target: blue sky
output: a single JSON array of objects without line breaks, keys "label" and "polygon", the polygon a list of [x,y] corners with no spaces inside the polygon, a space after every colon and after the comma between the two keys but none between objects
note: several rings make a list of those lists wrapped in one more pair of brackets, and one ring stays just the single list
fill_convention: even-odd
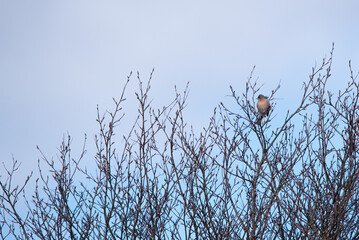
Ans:
[{"label": "blue sky", "polygon": [[[97,130],[95,121],[97,103],[103,110],[112,108],[111,98],[119,96],[127,75],[132,71],[139,71],[144,81],[155,67],[152,85],[152,97],[155,105],[160,106],[168,102],[174,95],[173,86],[177,85],[179,89],[184,89],[186,83],[190,81],[190,95],[187,109],[189,125],[205,126],[215,106],[221,101],[226,101],[230,84],[240,93],[244,90],[246,80],[253,66],[257,65],[255,75],[263,86],[263,92],[266,96],[281,81],[281,88],[278,93],[278,109],[290,110],[300,97],[299,89],[310,73],[311,67],[329,53],[332,43],[335,42],[332,80],[329,86],[334,90],[346,84],[349,75],[348,62],[351,58],[354,70],[359,70],[359,28],[358,1],[252,1],[174,1],[44,1],[0,1],[0,94],[1,116],[0,160],[8,165],[11,161],[12,155],[22,163],[25,170],[36,169],[37,160],[40,156],[36,149],[37,144],[48,156],[55,156],[63,135],[68,133],[73,137],[75,146],[81,146],[84,133],[88,134],[88,148],[94,148],[93,137]],[[126,111],[130,114],[135,108],[134,90],[137,82],[133,76],[128,93],[129,100]],[[4,173],[0,167],[0,176]]]}]

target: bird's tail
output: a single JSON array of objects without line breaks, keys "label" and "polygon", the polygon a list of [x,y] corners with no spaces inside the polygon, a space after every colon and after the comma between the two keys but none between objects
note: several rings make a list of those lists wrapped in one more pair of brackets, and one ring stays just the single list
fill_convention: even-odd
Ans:
[{"label": "bird's tail", "polygon": [[261,125],[261,122],[264,116],[262,115],[260,116],[259,117],[256,123],[259,125]]}]

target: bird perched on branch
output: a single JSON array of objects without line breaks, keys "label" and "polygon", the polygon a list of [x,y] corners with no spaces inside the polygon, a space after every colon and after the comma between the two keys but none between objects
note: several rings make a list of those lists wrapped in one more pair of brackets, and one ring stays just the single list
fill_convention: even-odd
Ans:
[{"label": "bird perched on branch", "polygon": [[257,107],[258,111],[260,114],[260,116],[257,122],[257,124],[261,125],[261,120],[262,120],[264,116],[268,116],[269,112],[271,108],[270,104],[268,100],[268,97],[263,96],[265,95],[260,94],[258,97]]}]

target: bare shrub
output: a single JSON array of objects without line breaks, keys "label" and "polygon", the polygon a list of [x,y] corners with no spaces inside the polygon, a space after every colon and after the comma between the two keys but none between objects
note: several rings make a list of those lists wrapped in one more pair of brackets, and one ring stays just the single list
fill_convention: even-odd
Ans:
[{"label": "bare shrub", "polygon": [[[274,99],[280,86],[274,89],[269,98],[272,104],[272,111],[259,125],[255,99],[261,89],[250,73],[244,93],[239,94],[231,87],[231,92],[235,108],[219,104],[209,122],[200,133],[195,133],[185,119],[184,110],[187,103],[188,87],[180,94],[176,88],[174,100],[159,110],[151,106],[150,89],[152,76],[144,83],[137,74],[138,87],[136,95],[138,103],[138,114],[132,126],[125,129],[119,126],[124,116],[123,108],[130,74],[119,100],[114,99],[114,110],[103,114],[98,108],[98,120],[99,132],[95,138],[96,155],[93,159],[97,166],[95,171],[86,170],[80,163],[86,154],[85,143],[79,159],[71,158],[71,141],[70,136],[61,144],[57,161],[49,160],[43,153],[39,165],[40,178],[35,180],[36,190],[30,197],[23,193],[31,178],[31,174],[22,186],[14,186],[13,182],[19,165],[16,160],[1,178],[0,215],[1,239],[260,239],[359,239],[358,143],[359,137],[359,84],[349,61],[350,78],[346,87],[337,93],[327,90],[326,86],[331,74],[333,48],[328,58],[324,58],[320,66],[313,68],[308,80],[303,83],[302,94],[298,106],[290,109],[277,127],[271,126],[277,110]],[[115,134],[123,136],[122,141],[115,143]],[[19,208],[19,200],[26,206],[26,210]]]}]

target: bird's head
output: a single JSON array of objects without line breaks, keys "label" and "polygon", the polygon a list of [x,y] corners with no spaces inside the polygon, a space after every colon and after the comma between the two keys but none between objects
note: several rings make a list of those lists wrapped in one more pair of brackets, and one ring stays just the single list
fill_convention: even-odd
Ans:
[{"label": "bird's head", "polygon": [[266,99],[267,99],[269,98],[263,95],[261,93],[258,97],[259,100]]}]

